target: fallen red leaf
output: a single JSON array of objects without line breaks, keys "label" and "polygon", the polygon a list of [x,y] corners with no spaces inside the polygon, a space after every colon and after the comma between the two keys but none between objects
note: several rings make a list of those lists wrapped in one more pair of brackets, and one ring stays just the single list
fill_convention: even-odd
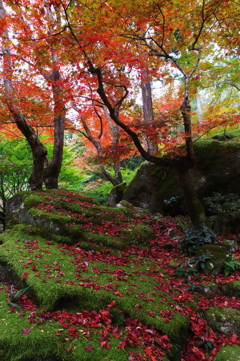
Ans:
[{"label": "fallen red leaf", "polygon": [[24,334],[28,334],[32,331],[29,329],[25,329],[21,332]]},{"label": "fallen red leaf", "polygon": [[26,272],[22,275],[22,279],[26,279],[28,275],[28,272]]}]

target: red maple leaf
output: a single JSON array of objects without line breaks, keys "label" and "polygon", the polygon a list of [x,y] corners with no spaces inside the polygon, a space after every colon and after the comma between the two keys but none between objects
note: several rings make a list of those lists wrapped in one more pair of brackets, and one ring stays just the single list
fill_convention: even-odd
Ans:
[{"label": "red maple leaf", "polygon": [[94,347],[92,346],[86,346],[85,349],[86,351],[90,351],[94,349]]},{"label": "red maple leaf", "polygon": [[124,294],[117,291],[115,291],[114,294],[120,296],[120,297],[124,297]]},{"label": "red maple leaf", "polygon": [[24,334],[28,334],[32,331],[29,329],[25,329],[21,332]]},{"label": "red maple leaf", "polygon": [[22,275],[22,279],[26,279],[28,275],[28,272],[26,272]]}]

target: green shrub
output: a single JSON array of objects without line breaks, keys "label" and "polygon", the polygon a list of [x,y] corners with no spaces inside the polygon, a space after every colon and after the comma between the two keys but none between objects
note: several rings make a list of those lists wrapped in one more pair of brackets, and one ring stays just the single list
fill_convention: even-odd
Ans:
[{"label": "green shrub", "polygon": [[204,204],[206,208],[206,211],[210,214],[231,214],[231,215],[239,213],[240,209],[240,199],[237,193],[230,193],[226,195],[222,195],[219,193],[213,193],[213,196],[204,198]]},{"label": "green shrub", "polygon": [[218,242],[215,233],[207,227],[203,226],[201,229],[187,228],[185,231],[185,235],[181,240],[180,238],[180,243],[181,251],[186,254],[196,254],[196,252],[202,245],[209,244],[217,244]]},{"label": "green shrub", "polygon": [[223,270],[225,275],[227,276],[232,272],[233,272],[237,271],[240,266],[240,262],[239,261],[235,259],[231,259],[231,260],[224,262],[224,270]]},{"label": "green shrub", "polygon": [[197,257],[191,261],[190,260],[190,264],[195,264],[200,270],[204,270],[206,265],[206,261],[212,258],[204,254],[202,255]]},{"label": "green shrub", "polygon": [[185,278],[185,277],[187,278],[192,276],[197,277],[199,276],[199,273],[196,268],[192,267],[184,267],[180,266],[176,268],[176,272],[174,274],[176,277],[183,278],[181,277]]}]

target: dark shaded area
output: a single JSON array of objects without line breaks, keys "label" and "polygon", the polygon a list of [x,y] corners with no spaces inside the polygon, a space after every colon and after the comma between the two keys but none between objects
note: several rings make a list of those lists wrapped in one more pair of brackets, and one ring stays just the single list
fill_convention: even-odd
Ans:
[{"label": "dark shaded area", "polygon": [[0,211],[0,223],[2,223],[2,229],[4,232],[5,229],[5,227],[6,223],[5,225],[6,216],[4,212],[2,211]]},{"label": "dark shaded area", "polygon": [[6,263],[1,261],[0,264],[0,282],[9,284],[13,285],[18,288],[21,288],[26,287],[22,280],[20,280],[18,276],[16,274],[12,269],[10,265]]}]

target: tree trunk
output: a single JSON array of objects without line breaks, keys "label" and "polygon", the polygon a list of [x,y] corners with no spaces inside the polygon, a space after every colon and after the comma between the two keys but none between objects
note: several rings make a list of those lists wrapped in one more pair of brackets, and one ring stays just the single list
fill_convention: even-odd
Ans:
[{"label": "tree trunk", "polygon": [[151,83],[145,70],[142,74],[141,86],[142,94],[143,110],[144,120],[145,124],[151,126],[149,127],[153,127],[152,132],[151,130],[152,135],[147,135],[146,137],[147,147],[147,151],[151,154],[156,155],[158,151],[158,149],[156,141],[156,132],[154,135],[154,116],[153,112],[152,95]]},{"label": "tree trunk", "polygon": [[187,167],[183,165],[176,168],[177,170],[179,182],[184,194],[189,216],[192,222],[194,228],[198,229],[207,223],[204,207],[198,197],[195,187],[191,178],[190,169],[194,166],[195,162],[195,154],[193,146],[192,138],[191,121],[191,107],[187,96],[185,98],[181,106],[181,110],[183,118],[186,137],[186,146],[188,163]]},{"label": "tree trunk", "polygon": [[197,111],[198,119],[199,123],[202,123],[203,122],[202,109],[201,104],[200,97],[197,93],[196,96],[196,101]]},{"label": "tree trunk", "polygon": [[44,171],[44,183],[46,187],[46,189],[57,189],[58,187],[58,179],[62,164],[63,151],[64,143],[64,130],[65,118],[65,114],[62,116],[56,117],[54,120],[54,144],[53,157],[51,161],[46,167]]},{"label": "tree trunk", "polygon": [[206,217],[204,208],[202,204],[197,195],[196,190],[193,183],[189,169],[183,168],[177,168],[177,172],[180,186],[183,191],[185,198],[186,204],[188,209],[188,213],[191,220],[194,228],[198,229],[205,225],[206,225]]},{"label": "tree trunk", "polygon": [[43,180],[44,166],[46,159],[47,155],[47,151],[43,144],[40,141],[36,133],[32,127],[26,123],[25,119],[21,115],[16,113],[10,108],[10,111],[13,115],[16,124],[18,128],[22,133],[25,137],[32,150],[33,162],[32,174],[29,179],[29,186],[31,190],[41,190],[42,188]]},{"label": "tree trunk", "polygon": [[101,167],[102,172],[105,176],[113,185],[113,186],[117,186],[119,184],[115,177],[112,176],[104,166],[105,165],[100,164],[100,169]]},{"label": "tree trunk", "polygon": [[[52,71],[50,77],[46,74],[42,73],[46,80],[50,80],[52,85],[52,91],[54,106],[54,143],[53,156],[51,161],[46,167],[44,173],[44,183],[47,189],[58,189],[58,179],[62,164],[63,153],[64,143],[64,136],[65,120],[66,110],[64,96],[63,97],[64,91],[61,84],[61,74],[59,70],[60,66],[58,56],[54,48],[51,48]],[[54,34],[57,30],[61,29],[61,22],[60,9],[58,4],[54,4],[52,9],[50,2],[48,5],[46,2],[46,10],[48,15],[50,28],[49,35]]]},{"label": "tree trunk", "polygon": [[[26,118],[22,113],[14,94],[14,88],[12,82],[12,74],[13,70],[12,63],[12,57],[9,44],[10,41],[7,28],[5,28],[1,35],[2,39],[3,72],[3,81],[4,89],[6,97],[6,103],[8,107],[9,111],[13,118],[18,128],[22,133],[25,137],[29,144],[31,148],[33,157],[33,168],[32,173],[29,179],[29,185],[31,190],[42,189],[43,178],[44,164],[47,155],[47,151],[41,143],[38,138],[37,134],[32,127],[27,123]],[[0,19],[5,19],[6,15],[2,0],[0,0]]]},{"label": "tree trunk", "polygon": [[117,184],[119,184],[123,182],[122,174],[121,171],[120,166],[120,162],[116,162],[118,163],[114,163],[114,166],[115,178],[117,182]]}]

